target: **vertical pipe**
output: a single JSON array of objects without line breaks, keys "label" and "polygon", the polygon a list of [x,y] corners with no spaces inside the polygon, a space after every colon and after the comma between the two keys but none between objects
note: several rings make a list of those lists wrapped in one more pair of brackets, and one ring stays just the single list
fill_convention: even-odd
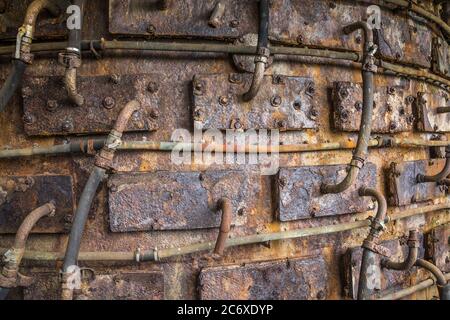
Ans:
[{"label": "vertical pipe", "polygon": [[221,221],[219,234],[215,246],[214,253],[218,255],[222,255],[225,248],[227,238],[230,231],[232,220],[232,205],[230,200],[224,197],[220,202],[222,213],[222,217]]}]

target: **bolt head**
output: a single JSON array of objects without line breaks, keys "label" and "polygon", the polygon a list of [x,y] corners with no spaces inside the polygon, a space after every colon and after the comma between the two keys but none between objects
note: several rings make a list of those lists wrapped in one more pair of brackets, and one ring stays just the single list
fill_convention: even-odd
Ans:
[{"label": "bolt head", "polygon": [[363,107],[363,103],[361,101],[357,101],[355,104],[355,108],[357,111],[361,111]]},{"label": "bolt head", "polygon": [[219,104],[223,106],[225,106],[229,104],[229,98],[226,96],[220,96],[219,99]]},{"label": "bolt head", "polygon": [[147,28],[147,33],[151,34],[149,35],[154,35],[156,32],[156,27],[154,25],[150,24]]},{"label": "bolt head", "polygon": [[239,20],[235,19],[234,19],[230,21],[230,27],[233,28],[237,28],[240,24]]},{"label": "bolt head", "polygon": [[111,97],[108,97],[104,98],[104,99],[102,103],[103,107],[107,109],[112,109],[115,105],[115,100]]},{"label": "bolt head", "polygon": [[66,132],[68,132],[72,131],[74,127],[73,128],[73,124],[72,121],[68,120],[65,120],[62,124],[62,130]]},{"label": "bolt head", "polygon": [[115,74],[114,74],[112,75],[111,75],[110,79],[113,84],[119,84],[121,80],[121,77],[119,75]]},{"label": "bolt head", "polygon": [[46,108],[47,110],[53,112],[51,111],[55,111],[58,107],[58,102],[55,100],[48,100],[47,103]]},{"label": "bolt head", "polygon": [[149,82],[147,86],[147,90],[151,93],[155,93],[159,90],[159,86],[157,82],[152,81],[150,82]]},{"label": "bolt head", "polygon": [[293,103],[293,105],[294,109],[298,111],[300,111],[302,106],[302,104],[300,100],[296,101]]},{"label": "bolt head", "polygon": [[24,114],[23,119],[24,123],[27,124],[33,124],[35,121],[35,117],[32,115],[28,113],[26,114]]},{"label": "bolt head", "polygon": [[276,95],[271,98],[271,105],[274,107],[278,107],[280,106],[282,102],[282,98],[278,95]]}]

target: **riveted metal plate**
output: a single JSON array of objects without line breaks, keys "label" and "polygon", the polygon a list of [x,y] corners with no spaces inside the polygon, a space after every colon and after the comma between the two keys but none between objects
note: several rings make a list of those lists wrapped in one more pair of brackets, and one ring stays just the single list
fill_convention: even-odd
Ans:
[{"label": "riveted metal plate", "polygon": [[[370,278],[373,280],[374,289],[378,291],[380,296],[399,289],[410,286],[410,275],[415,271],[398,271],[381,268],[380,262],[383,257],[380,255],[376,255],[373,271],[374,277]],[[343,275],[343,292],[346,297],[357,300],[357,296],[359,279],[363,250],[361,247],[349,249],[343,256],[343,266],[344,270]],[[407,238],[405,237],[399,239],[381,242],[381,246],[388,249],[391,253],[390,259],[394,261],[404,261],[408,253]],[[424,251],[423,247],[419,247],[419,257],[424,257]],[[419,243],[423,243],[423,235],[420,235]]]},{"label": "riveted metal plate", "polygon": [[[290,44],[296,44],[313,47],[331,47],[357,51],[361,51],[364,39],[360,30],[349,35],[345,35],[342,30],[343,27],[357,21],[366,20],[368,3],[358,2],[347,0],[337,2],[333,0],[322,1],[312,0],[271,0],[270,28],[269,35],[273,41]],[[388,10],[382,10],[381,15],[382,28],[375,33],[375,38],[379,47],[378,54],[384,58],[397,60],[430,68],[432,33],[424,26],[402,14],[396,14]]]},{"label": "riveted metal plate", "polygon": [[450,77],[450,48],[447,42],[443,39],[439,37],[435,37],[433,40],[433,54],[432,69],[435,73],[439,73],[445,76]]},{"label": "riveted metal plate", "polygon": [[[75,293],[75,300],[160,300],[164,299],[164,274],[159,271],[151,271],[147,272],[129,272],[110,274],[96,274],[89,272],[90,276],[83,277],[81,290]],[[57,292],[60,292],[60,278],[58,274],[52,273],[38,273],[33,275],[36,280],[34,284],[29,287],[24,289],[24,296],[25,300],[56,300],[61,299]]]},{"label": "riveted metal plate", "polygon": [[314,99],[315,89],[313,80],[308,78],[283,76],[282,75],[266,76],[256,97],[249,102],[244,102],[242,96],[249,89],[252,79],[252,74],[209,74],[207,75],[195,75],[193,83],[193,99],[194,103],[193,114],[195,127],[199,129],[217,129],[221,130],[232,129],[265,129],[298,130],[317,127],[317,120],[318,112],[315,106]]},{"label": "riveted metal plate", "polygon": [[312,257],[313,258],[295,259],[247,264],[243,266],[233,266],[206,268],[201,271],[200,276],[200,298],[203,300],[309,300],[326,299],[328,294],[327,273],[327,266],[322,256]]},{"label": "riveted metal plate", "polygon": [[426,258],[431,260],[440,270],[447,273],[450,272],[450,223],[433,229],[425,235],[426,245]]},{"label": "riveted metal plate", "polygon": [[[414,99],[408,96],[408,93],[400,86],[391,86],[389,87],[377,87],[374,93],[374,107],[372,127],[372,132],[377,133],[390,133],[412,131],[414,120],[412,104]],[[353,132],[359,130],[360,126],[363,102],[362,85],[349,82],[335,82],[333,88],[333,125],[336,130]]]},{"label": "riveted metal plate", "polygon": [[[0,40],[9,39],[15,39],[19,28],[24,23],[24,16],[27,8],[34,0],[17,1],[15,0],[3,0],[1,5],[3,6],[0,16]],[[58,17],[53,17],[48,11],[43,10],[36,22],[36,26],[34,36],[35,39],[42,39],[61,38],[67,35],[66,15],[64,13]],[[70,1],[59,0],[59,3],[65,8],[70,5]]]},{"label": "riveted metal plate", "polygon": [[370,208],[371,201],[370,197],[359,197],[358,190],[361,186],[372,187],[376,187],[376,165],[367,162],[361,171],[355,184],[344,192],[337,194],[321,194],[320,187],[322,183],[338,183],[344,178],[347,172],[345,165],[320,166],[309,166],[294,168],[281,168],[277,177],[278,197],[278,216],[281,221],[288,221],[318,217],[364,212]]},{"label": "riveted metal plate", "polygon": [[256,199],[260,189],[259,176],[243,171],[207,171],[202,173],[198,172],[160,172],[144,174],[124,175],[119,174],[112,177],[109,181],[109,205],[110,227],[112,232],[123,232],[153,230],[178,230],[211,228],[220,226],[221,214],[217,209],[217,203],[223,197],[227,197],[232,201],[234,218],[232,224],[243,225],[247,218],[245,214],[256,207]]},{"label": "riveted metal plate", "polygon": [[430,132],[450,132],[450,112],[444,113],[438,113],[436,108],[443,107],[450,107],[450,100],[448,94],[443,91],[437,93],[432,93],[418,92],[417,97],[414,103],[414,108],[417,120],[417,128],[419,131]]},{"label": "riveted metal plate", "polygon": [[392,162],[387,171],[387,181],[388,203],[393,206],[401,206],[408,205],[412,203],[421,202],[444,196],[445,194],[445,189],[433,182],[417,183],[417,174],[434,175],[440,172],[444,166],[445,160],[440,159],[429,161],[423,160],[398,163]]},{"label": "riveted metal plate", "polygon": [[127,131],[146,131],[158,129],[161,95],[165,91],[162,87],[161,76],[156,74],[137,74],[133,75],[121,75],[119,84],[108,76],[78,76],[78,90],[85,98],[84,106],[78,107],[69,101],[63,83],[63,78],[58,76],[44,77],[27,77],[24,81],[22,90],[25,130],[28,135],[37,136],[106,133],[110,131],[116,120],[121,109],[130,101],[135,99],[141,102],[142,108],[132,116]]},{"label": "riveted metal plate", "polygon": [[225,4],[225,9],[217,27],[210,26],[208,22],[216,4],[217,0],[206,0],[202,1],[192,0],[166,0],[169,7],[165,10],[161,10],[162,0],[145,1],[141,0],[109,0],[109,31],[114,34],[166,37],[191,37],[214,38],[236,38],[244,34],[257,32],[257,3],[251,0],[226,0],[221,2]]},{"label": "riveted metal plate", "polygon": [[35,209],[53,200],[57,209],[54,217],[43,217],[32,230],[33,233],[60,233],[67,232],[71,222],[74,208],[73,184],[71,176],[61,175],[39,175],[37,176],[6,176],[0,177],[0,233],[16,233],[20,225],[28,214]]}]

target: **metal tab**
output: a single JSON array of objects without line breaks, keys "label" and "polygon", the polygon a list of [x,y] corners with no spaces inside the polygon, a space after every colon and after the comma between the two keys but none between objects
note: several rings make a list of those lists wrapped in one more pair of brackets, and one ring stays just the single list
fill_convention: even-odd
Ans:
[{"label": "metal tab", "polygon": [[[361,31],[350,35],[345,35],[341,28],[356,21],[366,20],[368,3],[349,1],[340,1],[328,0],[324,1],[310,0],[275,0],[271,2],[270,26],[269,34],[272,41],[290,44],[296,44],[313,47],[330,47],[356,51],[362,51],[363,35]],[[431,52],[432,34],[427,27],[404,15],[381,9],[381,30],[375,30],[375,39],[379,47],[378,53],[381,57],[391,60],[396,60],[429,68]]]},{"label": "metal tab", "polygon": [[[157,271],[147,271],[145,272],[129,272],[110,274],[92,274],[92,279],[83,279],[81,288],[81,292],[75,294],[75,300],[164,300],[164,276],[163,272]],[[60,278],[58,274],[52,273],[38,273],[34,274],[36,281],[29,287],[24,289],[24,296],[25,300],[59,300],[60,284]]]},{"label": "metal tab", "polygon": [[33,229],[31,233],[64,233],[69,230],[74,210],[74,203],[73,184],[71,176],[65,175],[40,175],[38,176],[6,176],[0,177],[0,233],[8,233],[15,234],[23,221],[28,214],[35,209],[51,201],[55,201],[56,209],[55,216],[42,218]]},{"label": "metal tab", "polygon": [[68,99],[63,83],[63,78],[58,76],[42,77],[25,77],[22,93],[23,98],[25,130],[28,135],[35,136],[105,133],[110,131],[120,111],[126,103],[134,99],[140,101],[143,108],[133,116],[128,127],[128,131],[149,131],[158,129],[159,125],[158,116],[163,89],[159,88],[156,93],[152,88],[154,83],[161,87],[161,76],[156,74],[137,74],[133,75],[121,75],[119,81],[109,76],[78,76],[78,90],[85,98],[85,104],[80,107],[73,105]]},{"label": "metal tab", "polygon": [[326,263],[321,255],[316,257],[301,259],[295,259],[247,264],[243,266],[233,266],[206,268],[201,271],[199,280],[200,286],[200,299],[205,300],[322,300],[327,298],[328,292],[328,275]]},{"label": "metal tab", "polygon": [[156,230],[186,230],[219,227],[221,215],[217,208],[218,201],[223,197],[229,198],[232,203],[234,219],[233,225],[244,225],[247,219],[246,212],[255,208],[260,186],[258,176],[245,171],[207,171],[202,173],[198,172],[162,172],[127,175],[120,174],[112,176],[109,182],[109,205],[110,227],[112,232],[122,232]]},{"label": "metal tab", "polygon": [[403,206],[418,202],[421,202],[444,196],[445,194],[445,190],[434,182],[417,183],[417,174],[432,175],[439,173],[443,168],[445,161],[443,158],[430,161],[423,160],[398,163],[392,162],[387,172],[387,181],[388,203],[393,206]]},{"label": "metal tab", "polygon": [[433,52],[432,50],[433,55],[432,68],[433,72],[441,74],[445,76],[450,77],[450,47],[444,39],[440,37],[434,37],[433,40]]},{"label": "metal tab", "polygon": [[[374,276],[371,278],[374,289],[378,290],[380,295],[403,288],[410,286],[410,272],[406,271],[400,271],[385,269],[381,269],[381,259],[385,258],[384,256],[376,255],[372,270]],[[363,249],[360,247],[350,249],[344,254],[343,261],[343,281],[343,292],[346,297],[357,300],[357,294]],[[380,242],[380,246],[388,249],[391,253],[390,259],[394,261],[403,261],[406,257],[408,253],[408,248],[405,241],[401,239],[392,240]],[[419,247],[419,257],[424,257],[424,251],[423,247]],[[419,243],[423,243],[423,235],[420,235],[421,239]]]},{"label": "metal tab", "polygon": [[449,249],[450,241],[450,224],[446,224],[433,229],[425,235],[426,251],[426,258],[431,260],[440,270],[446,273],[450,272],[450,253]]},{"label": "metal tab", "polygon": [[314,99],[315,89],[313,80],[308,78],[284,76],[280,75],[265,76],[258,94],[251,102],[244,102],[242,96],[250,86],[252,75],[248,74],[206,74],[204,75],[196,75],[193,82],[194,120],[195,127],[199,129],[217,129],[221,130],[232,129],[267,129],[296,130],[316,128],[318,115]]},{"label": "metal tab", "polygon": [[[374,96],[374,111],[372,125],[372,133],[394,133],[399,132],[412,131],[414,119],[412,107],[413,100],[401,86],[392,86],[388,87],[377,87]],[[363,102],[362,85],[349,82],[335,82],[333,89],[333,125],[336,130],[352,132],[359,131],[363,106]]]},{"label": "metal tab", "polygon": [[167,9],[161,10],[160,1],[109,0],[109,31],[113,34],[165,37],[191,37],[214,38],[236,38],[245,33],[257,33],[257,24],[253,23],[257,20],[257,3],[251,0],[229,0],[223,1],[225,8],[220,20],[213,26],[208,23],[215,8],[217,0],[182,0],[172,1]]},{"label": "metal tab", "polygon": [[280,221],[288,221],[311,218],[363,212],[370,209],[370,205],[371,201],[370,197],[359,197],[358,190],[361,186],[372,187],[376,186],[376,165],[371,163],[367,163],[361,171],[355,184],[344,192],[337,194],[323,194],[319,191],[322,183],[336,183],[341,181],[347,173],[345,165],[315,166],[310,166],[294,168],[281,168],[279,172],[277,181],[278,189],[278,214]]},{"label": "metal tab", "polygon": [[450,112],[444,113],[439,113],[437,108],[450,106],[450,100],[448,94],[441,90],[439,93],[432,93],[418,92],[414,104],[417,121],[417,128],[419,131],[430,132],[450,132]]}]

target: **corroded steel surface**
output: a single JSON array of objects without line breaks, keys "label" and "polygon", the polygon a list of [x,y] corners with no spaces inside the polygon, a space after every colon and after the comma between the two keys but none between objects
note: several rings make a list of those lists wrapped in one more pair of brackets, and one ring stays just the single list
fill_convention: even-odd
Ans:
[{"label": "corroded steel surface", "polygon": [[397,206],[402,206],[414,203],[426,201],[445,196],[445,188],[442,186],[438,186],[436,182],[431,182],[417,183],[417,175],[420,174],[430,176],[438,173],[442,170],[445,160],[434,160],[432,161],[417,161],[397,163],[393,162],[390,166],[387,173],[388,201],[390,205]]},{"label": "corroded steel surface", "polygon": [[449,247],[450,243],[450,223],[442,226],[435,228],[425,235],[426,243],[426,258],[431,260],[438,268],[444,272],[450,272],[450,251]]},{"label": "corroded steel surface", "polygon": [[[374,266],[373,273],[376,276],[371,277],[372,284],[378,293],[383,294],[397,290],[403,287],[407,287],[410,279],[414,270],[399,271],[387,269],[380,267],[380,261],[383,257],[378,255]],[[352,248],[347,251],[343,258],[344,277],[343,294],[350,298],[356,299],[358,290],[359,273],[362,257],[363,248]],[[398,262],[404,261],[408,253],[408,249],[405,238],[397,240],[384,241],[379,244],[391,252],[389,259]],[[423,258],[424,254],[423,243],[423,236],[420,235],[421,246],[419,248],[419,258]]]},{"label": "corroded steel surface", "polygon": [[63,84],[63,78],[55,76],[51,77],[29,77],[24,80],[22,93],[24,107],[24,122],[26,134],[35,136],[98,133],[105,133],[109,132],[120,111],[126,103],[134,99],[138,100],[143,107],[137,114],[133,115],[128,131],[149,131],[158,129],[158,119],[161,107],[159,90],[161,85],[161,75],[155,74],[138,74],[128,75],[127,74],[110,76],[78,77],[78,90],[86,97],[84,105],[79,107],[69,101]]},{"label": "corroded steel surface", "polygon": [[[376,87],[374,94],[374,112],[372,126],[372,132],[377,133],[390,133],[412,131],[414,119],[412,105],[414,98],[408,94],[410,93],[400,86],[391,86],[389,87]],[[362,105],[362,85],[346,82],[336,82],[333,87],[333,116],[334,126],[337,130],[348,131],[359,131],[361,121]]]},{"label": "corroded steel surface", "polygon": [[450,132],[450,127],[449,123],[450,117],[450,113],[438,113],[436,108],[443,107],[450,107],[450,99],[447,93],[442,91],[435,93],[419,91],[417,94],[414,105],[417,116],[417,129],[421,131],[430,132]]},{"label": "corroded steel surface", "polygon": [[376,166],[371,163],[367,163],[360,172],[359,181],[346,191],[336,194],[321,194],[320,187],[322,183],[338,183],[344,178],[347,172],[345,166],[322,166],[291,168],[281,168],[277,179],[278,191],[278,215],[281,221],[287,221],[345,214],[363,212],[371,208],[370,204],[370,198],[366,197],[360,197],[358,193],[358,189],[363,186],[370,188],[376,187]]},{"label": "corroded steel surface", "polygon": [[110,227],[112,232],[123,232],[153,230],[178,230],[211,228],[219,226],[221,217],[218,204],[221,198],[226,197],[232,201],[233,225],[242,225],[246,222],[248,213],[256,207],[255,199],[260,191],[258,176],[249,172],[236,171],[174,172],[161,172],[145,174],[125,175],[115,175],[109,181],[109,202]]},{"label": "corroded steel surface", "polygon": [[39,176],[4,176],[0,177],[0,233],[15,233],[25,217],[33,210],[51,201],[54,201],[57,209],[54,217],[46,217],[41,219],[33,229],[32,232],[36,233],[57,233],[66,232],[69,230],[74,209],[74,198],[72,177],[67,175],[41,175]]},{"label": "corroded steel surface", "polygon": [[313,79],[298,77],[288,77],[280,75],[265,76],[258,95],[249,102],[244,102],[242,97],[250,85],[252,77],[250,74],[216,74],[214,75],[196,75],[193,81],[194,123],[197,128],[208,129],[265,129],[298,130],[317,127],[316,120],[319,115],[314,102],[315,88]]},{"label": "corroded steel surface", "polygon": [[248,299],[255,300],[319,300],[326,299],[328,293],[327,278],[319,275],[326,273],[326,265],[323,257],[317,257],[302,259],[291,259],[274,262],[263,262],[256,264],[248,264],[244,266],[228,266],[203,269],[200,275],[200,298],[203,300],[220,299],[231,300]]}]

